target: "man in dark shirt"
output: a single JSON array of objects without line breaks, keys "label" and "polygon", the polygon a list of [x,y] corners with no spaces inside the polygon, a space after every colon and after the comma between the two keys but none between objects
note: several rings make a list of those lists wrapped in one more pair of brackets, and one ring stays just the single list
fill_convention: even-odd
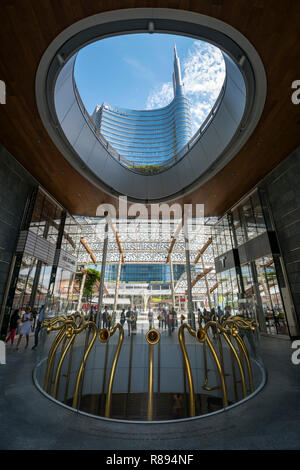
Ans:
[{"label": "man in dark shirt", "polygon": [[32,350],[35,350],[38,344],[38,337],[41,327],[42,322],[44,317],[44,305],[42,305],[40,309],[38,318],[37,323],[37,325],[35,331],[35,342],[33,348],[32,346]]}]

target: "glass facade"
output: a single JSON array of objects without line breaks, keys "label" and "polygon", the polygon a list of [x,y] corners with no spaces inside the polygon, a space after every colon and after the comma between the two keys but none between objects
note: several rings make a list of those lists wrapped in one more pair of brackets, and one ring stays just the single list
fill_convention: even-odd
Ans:
[{"label": "glass facade", "polygon": [[49,315],[74,311],[78,297],[79,287],[76,283],[76,272],[77,264],[76,259],[78,252],[80,236],[80,225],[70,216],[45,192],[40,187],[33,196],[25,215],[19,238],[23,237],[26,241],[20,249],[20,240],[17,245],[15,267],[12,276],[6,308],[7,321],[14,309],[20,309],[21,314],[26,307],[30,306],[32,311],[38,312],[41,306],[45,304],[45,313]]},{"label": "glass facade", "polygon": [[117,152],[120,157],[120,161],[127,162],[127,166],[141,170],[144,168],[148,170],[152,167],[161,166],[176,155],[189,141],[192,136],[192,128],[189,101],[185,96],[181,76],[179,59],[175,48],[173,81],[174,93],[174,98],[170,104],[163,108],[152,110],[133,110],[113,107],[103,102],[102,106],[97,106],[93,114],[93,119],[99,131]]},{"label": "glass facade", "polygon": [[[162,284],[171,282],[170,269],[169,264],[128,264],[121,267],[120,280],[121,282],[132,283],[160,283]],[[105,273],[105,281],[111,282],[117,280],[118,265],[107,265]],[[185,270],[185,266],[174,264],[173,267],[173,273],[174,281],[177,281]]]},{"label": "glass facade", "polygon": [[[222,309],[229,310],[233,313],[256,319],[260,326],[261,331],[268,334],[289,334],[286,311],[281,292],[281,288],[284,284],[279,252],[273,252],[272,242],[261,244],[261,236],[273,234],[267,208],[263,202],[259,191],[257,190],[229,212],[217,223],[213,230],[213,241],[214,255],[218,262],[217,277],[217,289],[215,295],[215,300]],[[226,270],[226,260],[229,260],[230,265]],[[249,249],[249,242],[253,249]],[[225,263],[222,268],[221,262]]]}]

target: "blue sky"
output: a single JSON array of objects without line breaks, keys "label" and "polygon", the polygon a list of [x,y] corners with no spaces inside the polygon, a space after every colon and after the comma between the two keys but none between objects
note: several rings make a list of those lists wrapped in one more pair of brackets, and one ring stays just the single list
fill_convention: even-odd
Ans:
[{"label": "blue sky", "polygon": [[172,80],[174,49],[175,42],[180,60],[183,80],[185,85],[186,95],[190,99],[192,115],[195,130],[199,127],[209,112],[220,90],[225,76],[223,59],[221,53],[218,49],[207,43],[183,36],[160,34],[132,34],[112,37],[98,41],[86,47],[79,52],[75,67],[75,77],[79,92],[88,112],[92,114],[96,105],[107,101],[110,105],[134,109],[146,109],[157,108],[167,105],[173,98]]}]

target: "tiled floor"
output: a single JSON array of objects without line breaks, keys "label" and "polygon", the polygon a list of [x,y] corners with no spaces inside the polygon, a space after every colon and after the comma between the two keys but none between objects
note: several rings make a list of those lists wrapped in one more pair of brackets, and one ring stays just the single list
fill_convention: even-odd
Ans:
[{"label": "tiled floor", "polygon": [[32,337],[28,349],[24,351],[25,341],[22,342],[20,352],[15,352],[7,346],[7,365],[0,365],[0,449],[96,449],[119,450],[159,449],[165,450],[238,449],[300,449],[300,366],[293,365],[291,361],[291,341],[281,339],[261,337],[262,352],[268,374],[267,383],[262,391],[252,399],[231,410],[206,418],[177,423],[159,424],[139,424],[111,422],[82,416],[59,406],[45,398],[35,387],[32,380],[32,372],[37,351],[31,351]]}]

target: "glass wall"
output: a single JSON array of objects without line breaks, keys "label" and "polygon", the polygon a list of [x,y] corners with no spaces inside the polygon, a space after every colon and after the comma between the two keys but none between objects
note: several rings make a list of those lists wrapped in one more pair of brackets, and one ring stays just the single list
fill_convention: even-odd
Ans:
[{"label": "glass wall", "polygon": [[[21,230],[27,240],[31,232],[35,237],[30,236],[30,243],[25,243],[24,248],[15,254],[16,262],[11,281],[6,309],[10,316],[14,309],[19,308],[22,315],[26,306],[30,306],[33,313],[38,312],[41,306],[45,305],[46,313],[54,314],[71,312],[75,310],[78,298],[79,288],[75,281],[77,263],[76,259],[80,241],[80,225],[62,209],[46,192],[40,188],[33,196],[24,218],[24,223]],[[68,261],[61,255],[61,249],[64,254],[70,255]]]},{"label": "glass wall", "polygon": [[[246,243],[258,237],[267,231],[271,232],[271,227],[266,225],[266,220],[269,220],[266,207],[262,205],[259,192],[255,191],[225,215],[213,228],[212,238],[215,260],[218,256],[221,260],[227,256],[231,261],[230,269],[219,267],[217,274],[217,287],[214,297],[220,307],[224,310],[228,310],[232,313],[256,319],[260,326],[261,331],[268,334],[280,334],[285,335],[289,334],[285,310],[280,288],[280,279],[282,275],[280,268],[280,256],[278,252],[273,254],[270,242],[264,246],[265,254],[256,258],[253,249],[249,253],[245,247]],[[239,261],[240,249],[245,258],[245,252],[250,259],[241,265]]]},{"label": "glass wall", "polygon": [[[120,282],[131,282],[160,283],[164,284],[170,282],[171,278],[170,273],[170,269],[169,265],[151,264],[129,264],[121,266]],[[117,277],[118,265],[107,265],[105,273],[105,281],[116,281]],[[185,266],[183,265],[173,264],[173,276],[175,281],[177,281],[185,270]]]}]

